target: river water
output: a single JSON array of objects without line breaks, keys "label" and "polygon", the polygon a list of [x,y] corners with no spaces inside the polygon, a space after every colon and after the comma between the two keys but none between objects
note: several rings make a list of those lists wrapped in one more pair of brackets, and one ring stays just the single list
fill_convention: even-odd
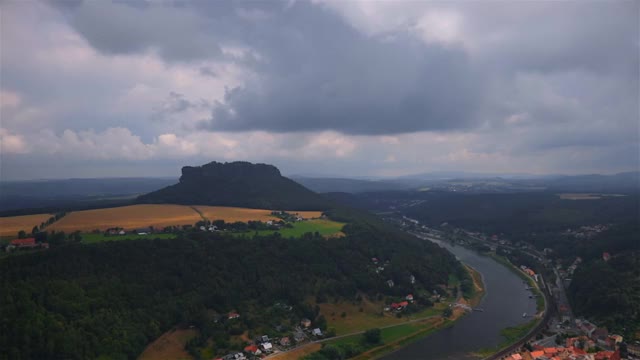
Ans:
[{"label": "river water", "polygon": [[523,313],[536,314],[536,300],[528,298],[531,293],[521,279],[509,269],[490,258],[459,246],[455,246],[436,240],[430,240],[450,251],[461,261],[477,270],[482,274],[486,292],[479,306],[485,312],[473,312],[465,316],[448,328],[440,330],[397,351],[382,358],[387,360],[440,359],[475,359],[468,354],[483,348],[498,346],[504,339],[499,333],[504,328],[529,322],[531,318],[523,318]]}]

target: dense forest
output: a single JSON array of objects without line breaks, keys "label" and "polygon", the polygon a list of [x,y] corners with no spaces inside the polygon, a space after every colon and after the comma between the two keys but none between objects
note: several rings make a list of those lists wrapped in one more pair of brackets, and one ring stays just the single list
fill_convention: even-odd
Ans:
[{"label": "dense forest", "polygon": [[[312,297],[352,298],[358,294],[402,295],[418,287],[428,291],[446,283],[450,273],[466,274],[459,263],[447,252],[439,247],[369,222],[354,221],[344,227],[345,237],[329,240],[310,233],[298,239],[285,239],[278,235],[237,239],[214,233],[185,234],[176,240],[138,240],[59,246],[46,251],[10,256],[0,260],[0,348],[5,349],[0,355],[4,359],[58,358],[77,359],[104,357],[116,359],[136,358],[149,342],[176,325],[195,325],[202,333],[215,339],[217,348],[222,350],[235,348],[229,337],[247,330],[267,331],[278,318],[270,318],[268,310],[278,303],[292,306],[293,316],[308,317],[321,327],[323,322],[305,301]],[[376,274],[370,265],[372,256],[390,262],[390,272],[383,277]],[[234,323],[229,323],[224,315],[234,310],[243,316]],[[393,279],[397,286],[390,288],[385,283],[388,278]],[[415,275],[416,285],[410,285],[409,274]],[[335,216],[350,217],[349,212],[335,213]]]},{"label": "dense forest", "polygon": [[179,183],[141,196],[136,200],[141,203],[164,203],[233,206],[268,209],[324,210],[330,207],[326,199],[292,180],[282,176],[275,166],[264,164],[254,164],[246,162],[238,162],[224,163],[213,162],[197,167],[183,167]]},{"label": "dense forest", "polygon": [[[612,331],[623,334],[628,340],[634,337],[640,338],[640,224],[634,223],[616,227],[590,241],[577,251],[583,258],[583,264],[579,266],[574,274],[568,293],[575,313],[579,315],[587,316]],[[611,252],[611,258],[606,262],[601,255],[603,250]]]}]

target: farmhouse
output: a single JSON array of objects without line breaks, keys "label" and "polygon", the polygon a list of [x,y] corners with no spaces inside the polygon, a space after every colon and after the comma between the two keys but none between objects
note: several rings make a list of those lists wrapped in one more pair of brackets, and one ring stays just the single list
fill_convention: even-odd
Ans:
[{"label": "farmhouse", "polygon": [[301,320],[301,325],[306,328],[307,328],[311,325],[311,321],[310,320],[305,318]]},{"label": "farmhouse", "polygon": [[318,328],[316,328],[312,330],[312,334],[315,336],[321,336],[323,335],[321,330]]},{"label": "farmhouse", "polygon": [[29,249],[41,247],[42,248],[48,249],[49,245],[48,243],[36,243],[35,238],[27,238],[23,239],[15,239],[10,242],[6,249],[8,251],[15,249]]}]

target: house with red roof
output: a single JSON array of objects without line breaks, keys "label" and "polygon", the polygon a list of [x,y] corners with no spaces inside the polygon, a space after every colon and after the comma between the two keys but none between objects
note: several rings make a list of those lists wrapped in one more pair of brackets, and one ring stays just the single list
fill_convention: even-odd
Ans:
[{"label": "house with red roof", "polygon": [[15,249],[25,249],[42,248],[49,249],[49,243],[37,243],[34,238],[25,238],[23,239],[17,239],[11,240],[9,244],[6,249],[8,251]]},{"label": "house with red roof", "polygon": [[235,312],[231,312],[228,315],[228,319],[230,320],[232,319],[236,319],[240,317],[240,314],[239,314]]},{"label": "house with red roof", "polygon": [[391,309],[400,311],[401,310],[405,308],[405,307],[409,305],[408,301],[401,301],[403,302],[396,303],[392,303],[391,305]]},{"label": "house with red roof", "polygon": [[258,348],[258,346],[254,344],[253,345],[249,345],[244,348],[244,350],[245,352],[255,356],[259,355],[263,352]]},{"label": "house with red roof", "polygon": [[608,252],[604,252],[602,255],[603,260],[606,261],[610,261],[608,260],[612,257],[611,256]]}]

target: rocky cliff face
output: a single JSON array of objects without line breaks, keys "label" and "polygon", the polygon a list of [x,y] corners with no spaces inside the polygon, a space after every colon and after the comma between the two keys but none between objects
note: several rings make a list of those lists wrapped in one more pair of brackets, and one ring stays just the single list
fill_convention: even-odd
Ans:
[{"label": "rocky cliff face", "polygon": [[266,164],[254,164],[247,162],[236,162],[226,163],[212,162],[201,166],[195,167],[187,166],[182,168],[182,174],[179,183],[139,197],[137,201],[141,203],[168,203],[198,205],[236,206],[256,208],[298,210],[323,210],[328,208],[328,203],[324,198],[290,179],[282,176],[280,172],[275,166]]}]

